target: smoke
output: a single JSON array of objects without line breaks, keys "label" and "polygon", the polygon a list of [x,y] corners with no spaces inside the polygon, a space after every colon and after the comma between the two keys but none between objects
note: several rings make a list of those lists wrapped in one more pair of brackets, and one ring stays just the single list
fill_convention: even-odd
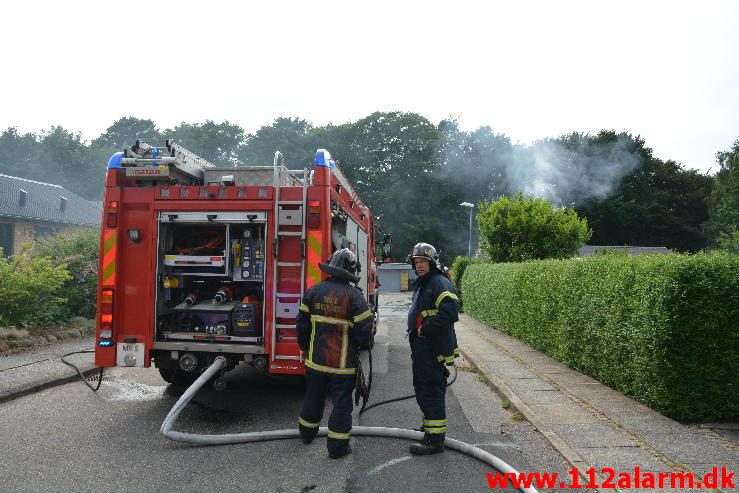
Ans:
[{"label": "smoke", "polygon": [[550,200],[555,206],[575,204],[579,204],[589,199],[603,199],[611,195],[625,177],[641,164],[641,156],[630,149],[631,140],[622,136],[618,140],[610,142],[594,142],[588,138],[579,138],[575,143],[556,140],[545,140],[534,143],[531,147],[525,148],[513,155],[517,158],[507,162],[505,176],[509,190],[513,191],[520,190],[527,194]]},{"label": "smoke", "polygon": [[[626,176],[641,167],[644,156],[642,143],[628,134],[603,131],[594,136],[576,133],[557,138],[544,139],[528,145],[513,144],[505,135],[495,133],[487,126],[468,133],[452,128],[447,134],[447,146],[443,148],[441,165],[433,175],[434,185],[425,189],[438,191],[434,194],[424,193],[417,189],[418,184],[409,182],[403,185],[408,193],[417,197],[423,197],[424,204],[437,200],[437,212],[433,217],[435,229],[424,232],[423,239],[429,238],[438,233],[439,246],[448,253],[441,256],[446,264],[456,255],[467,255],[471,231],[473,255],[479,244],[479,232],[476,221],[469,227],[470,209],[457,205],[463,202],[471,202],[477,205],[481,201],[494,199],[519,192],[549,200],[554,207],[579,206],[590,200],[602,200],[613,194]],[[475,216],[479,210],[476,206],[472,211]]]},{"label": "smoke", "polygon": [[482,128],[464,136],[463,140],[445,150],[444,163],[440,177],[446,182],[454,183],[462,194],[461,199],[468,201],[491,200],[503,195],[510,195],[521,191],[525,194],[547,199],[555,206],[579,204],[590,199],[602,200],[612,194],[624,178],[642,164],[642,157],[637,151],[638,146],[630,135],[605,132],[593,136],[576,133],[556,139],[544,139],[527,146],[511,144],[507,137],[494,133],[488,128]]}]

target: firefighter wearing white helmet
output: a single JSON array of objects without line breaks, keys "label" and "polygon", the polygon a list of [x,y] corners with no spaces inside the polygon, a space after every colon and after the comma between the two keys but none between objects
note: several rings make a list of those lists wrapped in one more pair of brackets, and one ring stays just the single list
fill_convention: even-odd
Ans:
[{"label": "firefighter wearing white helmet", "polygon": [[356,384],[358,361],[358,348],[366,346],[370,343],[373,315],[360,291],[349,283],[358,283],[357,272],[359,268],[356,255],[347,248],[335,251],[328,264],[320,263],[319,268],[328,274],[329,278],[307,290],[301,303],[297,320],[297,338],[306,369],[306,394],[299,418],[299,430],[304,443],[311,443],[318,431],[323,414],[327,393],[331,397],[333,408],[328,421],[328,436],[327,445],[330,458],[338,458],[351,453],[349,441],[352,424],[352,393]]},{"label": "firefighter wearing white helmet", "polygon": [[412,361],[413,383],[417,402],[423,414],[423,425],[424,437],[420,443],[411,445],[410,452],[414,454],[425,455],[443,452],[446,429],[445,394],[446,382],[449,373],[445,366],[453,366],[456,353],[456,336],[454,332],[454,324],[458,319],[459,306],[458,297],[450,281],[441,271],[441,265],[437,251],[433,246],[427,243],[417,243],[408,258],[418,276],[411,306],[408,317],[408,330]]}]

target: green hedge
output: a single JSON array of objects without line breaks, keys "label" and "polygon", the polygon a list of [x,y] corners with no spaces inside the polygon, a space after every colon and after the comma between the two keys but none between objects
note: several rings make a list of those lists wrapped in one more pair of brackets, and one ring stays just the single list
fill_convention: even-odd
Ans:
[{"label": "green hedge", "polygon": [[461,284],[462,278],[466,269],[470,263],[469,257],[459,256],[454,259],[451,269],[452,274],[451,279],[453,285],[456,290],[461,294]]},{"label": "green hedge", "polygon": [[739,255],[719,254],[682,255],[678,254],[633,256],[607,255],[584,259],[535,261],[515,264],[475,264],[468,267],[461,282],[466,313],[485,323],[520,339],[560,361],[632,397],[666,415],[678,419],[712,419],[739,415]]}]

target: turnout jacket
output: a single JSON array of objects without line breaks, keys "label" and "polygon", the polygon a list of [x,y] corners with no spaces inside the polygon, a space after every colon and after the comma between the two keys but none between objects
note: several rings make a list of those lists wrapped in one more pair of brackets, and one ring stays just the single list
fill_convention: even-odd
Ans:
[{"label": "turnout jacket", "polygon": [[374,317],[360,291],[347,282],[332,277],[307,290],[301,303],[297,320],[297,335],[299,347],[305,352],[305,368],[324,374],[352,376],[356,374],[358,358],[358,347],[369,345]]},{"label": "turnout jacket", "polygon": [[437,356],[437,360],[451,366],[454,359],[458,354],[454,324],[458,320],[459,300],[451,283],[447,277],[433,268],[429,273],[419,278],[413,296],[413,303],[409,312],[408,321],[408,333],[415,332],[421,337],[426,337]]}]

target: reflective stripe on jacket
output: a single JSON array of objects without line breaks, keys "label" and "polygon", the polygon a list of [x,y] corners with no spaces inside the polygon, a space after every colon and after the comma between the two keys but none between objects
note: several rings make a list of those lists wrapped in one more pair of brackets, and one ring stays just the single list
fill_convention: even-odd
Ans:
[{"label": "reflective stripe on jacket", "polygon": [[409,313],[408,324],[408,332],[417,331],[420,327],[420,335],[428,338],[434,349],[438,353],[437,360],[448,365],[453,364],[454,357],[457,353],[456,342],[456,335],[454,331],[454,323],[458,321],[459,303],[458,297],[449,279],[435,269],[419,278],[414,293],[414,302]]},{"label": "reflective stripe on jacket", "polygon": [[332,277],[307,290],[301,303],[297,321],[298,345],[306,353],[304,363],[307,368],[317,372],[336,375],[355,375],[358,361],[358,347],[368,345],[371,337],[371,329],[374,318],[361,292],[347,282]]}]

